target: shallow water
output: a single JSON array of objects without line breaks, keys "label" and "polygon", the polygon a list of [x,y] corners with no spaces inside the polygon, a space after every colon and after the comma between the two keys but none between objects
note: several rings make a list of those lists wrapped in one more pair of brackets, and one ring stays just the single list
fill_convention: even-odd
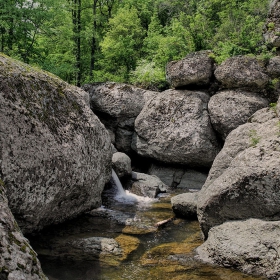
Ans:
[{"label": "shallow water", "polygon": [[[234,270],[203,264],[194,259],[194,249],[202,243],[198,222],[175,218],[171,208],[170,197],[163,197],[155,200],[126,203],[113,199],[114,195],[110,189],[104,196],[104,207],[81,217],[57,226],[45,230],[35,237],[29,237],[32,245],[37,252],[43,269],[50,280],[105,280],[109,279],[120,280],[141,280],[145,279],[178,280],[186,279],[191,280],[213,280],[266,279],[259,277],[246,275]],[[113,238],[121,244],[123,250],[128,254],[111,258],[98,257],[93,260],[89,260],[85,257],[70,249],[66,253],[60,244],[68,240],[95,237],[102,237]],[[171,218],[173,219],[159,227],[154,225],[159,222]]]}]

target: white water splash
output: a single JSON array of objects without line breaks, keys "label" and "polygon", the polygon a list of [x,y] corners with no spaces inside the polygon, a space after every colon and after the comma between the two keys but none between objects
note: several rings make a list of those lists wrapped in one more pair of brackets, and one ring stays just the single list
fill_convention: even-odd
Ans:
[{"label": "white water splash", "polygon": [[117,175],[113,169],[112,170],[112,178],[113,182],[117,188],[117,192],[118,191],[115,197],[115,199],[119,201],[120,202],[131,204],[137,203],[142,206],[143,206],[146,204],[148,204],[157,200],[152,198],[140,196],[137,195],[129,192],[128,190],[124,190],[122,185]]}]

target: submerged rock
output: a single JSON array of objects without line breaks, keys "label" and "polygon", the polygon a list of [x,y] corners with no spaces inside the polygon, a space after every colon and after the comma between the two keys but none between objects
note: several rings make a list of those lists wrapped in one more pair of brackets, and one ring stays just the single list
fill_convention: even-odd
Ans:
[{"label": "submerged rock", "polygon": [[36,253],[31,247],[28,240],[23,236],[8,206],[8,201],[5,195],[5,190],[1,183],[2,182],[0,179],[0,249],[1,254],[0,257],[0,279],[9,279],[14,280],[23,279],[38,280],[42,279],[43,280],[47,279],[43,272],[39,261]]},{"label": "submerged rock", "polygon": [[209,102],[208,106],[211,122],[215,130],[225,139],[229,133],[240,125],[246,123],[253,113],[260,109],[268,106],[268,101],[260,96],[256,93],[247,92],[238,90],[226,90],[217,93],[216,95],[212,96]]},{"label": "submerged rock", "polygon": [[21,228],[25,233],[40,229],[47,225],[60,222],[88,210],[101,205],[101,193],[106,182],[110,180],[111,168],[111,151],[109,135],[104,127],[90,109],[87,102],[88,94],[84,91],[68,84],[46,72],[40,71],[2,55],[0,55],[0,174],[6,186],[9,205]]},{"label": "submerged rock", "polygon": [[167,80],[171,85],[172,87],[176,88],[190,85],[203,86],[208,85],[213,74],[213,59],[210,58],[211,51],[202,51],[198,52],[192,53],[188,55],[183,59],[178,61],[172,61],[167,64],[166,69],[166,76]]},{"label": "submerged rock", "polygon": [[265,108],[261,112],[257,112],[252,118],[254,122],[245,124],[232,131],[226,139],[225,144],[221,152],[217,156],[209,173],[207,180],[200,193],[198,201],[198,217],[203,233],[207,239],[209,229],[215,226],[221,224],[229,220],[240,220],[250,218],[264,218],[270,220],[280,220],[280,190],[279,186],[280,178],[280,159],[279,118],[275,116],[275,112],[271,110],[270,116]]},{"label": "submerged rock", "polygon": [[279,279],[280,275],[280,260],[279,256],[280,252],[279,247],[280,249],[280,221],[265,221],[254,219],[250,219],[245,221],[241,221],[227,222],[221,225],[212,228],[209,232],[209,236],[206,242],[197,249],[198,258],[206,262],[214,263],[226,267],[234,267],[246,273],[263,275],[270,279]]},{"label": "submerged rock", "polygon": [[207,108],[209,97],[206,93],[197,91],[175,90],[167,90],[154,98],[149,100],[145,105],[135,122],[135,129],[136,133],[133,140],[132,147],[139,155],[152,158],[162,162],[196,166],[210,166],[219,151],[219,146],[214,132],[211,126]]}]

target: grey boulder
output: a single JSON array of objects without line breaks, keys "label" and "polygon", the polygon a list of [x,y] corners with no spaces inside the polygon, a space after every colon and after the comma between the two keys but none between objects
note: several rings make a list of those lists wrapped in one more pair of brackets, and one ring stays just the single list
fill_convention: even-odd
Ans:
[{"label": "grey boulder", "polygon": [[132,169],[131,166],[131,160],[125,153],[117,152],[113,154],[112,161],[112,166],[119,178],[130,176],[131,176]]},{"label": "grey boulder", "polygon": [[111,156],[110,137],[103,125],[90,109],[86,101],[88,96],[86,92],[76,87],[71,86],[54,76],[4,56],[0,55],[0,174],[6,186],[9,205],[23,232],[31,232],[42,228],[47,225],[61,222],[69,218],[74,217],[83,212],[101,205],[101,196],[105,183],[110,180],[111,170]]},{"label": "grey boulder", "polygon": [[163,183],[157,176],[144,174],[145,173],[132,172],[132,185],[129,191],[137,195],[146,197],[155,198],[159,193],[163,193],[167,191],[168,190],[168,186]]},{"label": "grey boulder", "polygon": [[202,51],[198,52],[192,53],[188,55],[183,59],[178,61],[172,61],[167,64],[166,69],[166,76],[167,80],[173,88],[183,87],[191,85],[202,86],[208,85],[213,74],[213,60],[214,59],[210,58],[211,51]]},{"label": "grey boulder", "polygon": [[222,85],[222,87],[230,89],[235,88],[241,88],[246,89],[250,91],[260,90],[266,87],[269,81],[269,78],[267,74],[265,74],[265,69],[259,64],[257,59],[251,57],[243,56],[236,56],[228,59],[223,62],[217,68],[214,73],[216,78]]},{"label": "grey boulder", "polygon": [[177,216],[183,217],[189,219],[197,219],[197,202],[199,193],[197,192],[190,193],[192,192],[188,193],[185,193],[177,195],[171,198],[171,202],[173,211]]},{"label": "grey boulder", "polygon": [[162,162],[196,166],[210,166],[219,151],[219,145],[211,125],[207,109],[209,97],[206,93],[198,91],[176,90],[168,90],[147,101],[143,109],[136,119],[135,124],[135,129],[136,133],[133,138],[132,147],[139,155],[155,159]]},{"label": "grey boulder", "polygon": [[209,112],[212,126],[220,134],[223,139],[225,139],[229,133],[240,125],[246,123],[251,116],[258,110],[268,106],[268,101],[257,94],[258,93],[247,92],[239,90],[227,90],[216,93],[218,94],[212,96],[209,102],[208,107]]},{"label": "grey boulder", "polygon": [[47,278],[42,271],[40,263],[35,252],[30,245],[28,240],[23,236],[8,206],[8,201],[5,195],[5,189],[0,182],[0,222],[1,220],[0,229],[0,249],[1,253],[0,258],[0,265],[1,269],[0,274],[0,279],[5,279],[16,280],[20,279],[41,280],[47,280]]},{"label": "grey boulder", "polygon": [[201,228],[206,239],[210,229],[229,220],[240,220],[250,218],[263,218],[271,220],[276,220],[280,219],[280,190],[279,186],[280,178],[280,160],[279,119],[275,117],[275,112],[262,109],[260,113],[258,112],[251,118],[254,122],[245,124],[232,131],[226,139],[225,144],[221,152],[217,156],[209,173],[209,175],[200,193],[198,201],[198,217]]},{"label": "grey boulder", "polygon": [[241,221],[227,222],[221,225],[215,227],[210,230],[208,240],[197,249],[198,258],[205,262],[212,263],[227,267],[234,267],[246,273],[264,275],[267,279],[276,280],[280,278],[280,260],[279,256],[280,252],[280,221],[264,221],[256,219],[248,219],[250,220]]},{"label": "grey boulder", "polygon": [[206,173],[203,173],[195,170],[184,168],[173,167],[164,165],[165,166],[153,163],[149,169],[148,174],[153,175],[155,175],[160,178],[160,180],[170,187],[173,188],[180,188],[188,190],[200,190],[204,184],[206,180],[207,176]]}]

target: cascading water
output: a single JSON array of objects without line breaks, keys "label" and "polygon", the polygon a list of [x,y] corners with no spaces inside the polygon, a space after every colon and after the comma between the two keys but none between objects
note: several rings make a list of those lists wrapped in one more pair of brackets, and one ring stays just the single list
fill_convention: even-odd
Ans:
[{"label": "cascading water", "polygon": [[114,169],[112,169],[112,181],[114,185],[115,185],[117,189],[117,193],[115,197],[115,199],[121,202],[126,203],[135,203],[137,202],[139,204],[143,203],[147,203],[155,201],[155,199],[151,199],[153,198],[139,196],[129,192],[128,190],[124,190],[124,189]]}]

